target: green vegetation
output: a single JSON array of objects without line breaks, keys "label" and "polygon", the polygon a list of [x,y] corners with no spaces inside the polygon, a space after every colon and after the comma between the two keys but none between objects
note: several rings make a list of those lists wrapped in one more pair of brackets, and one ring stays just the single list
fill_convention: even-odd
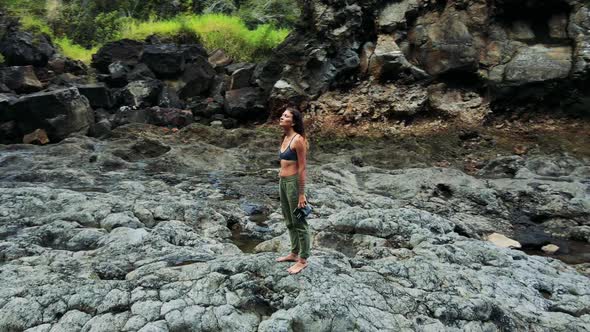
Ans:
[{"label": "green vegetation", "polygon": [[70,58],[74,59],[79,60],[87,64],[91,62],[92,58],[92,54],[96,53],[100,46],[96,46],[90,49],[85,48],[79,45],[73,43],[69,38],[65,37],[59,37],[53,39],[54,44],[59,48],[62,54]]},{"label": "green vegetation", "polygon": [[119,37],[141,40],[152,34],[164,36],[174,36],[183,31],[196,34],[207,49],[211,50],[222,48],[235,58],[244,61],[257,61],[268,55],[273,48],[285,39],[289,32],[287,29],[276,29],[267,24],[258,26],[255,30],[249,30],[240,18],[219,14],[207,14],[198,16],[182,16],[166,20],[141,22],[135,21],[124,24]]},{"label": "green vegetation", "polygon": [[237,10],[237,16],[239,17],[246,23],[248,27],[254,27],[263,24],[268,24],[279,27],[286,28],[291,28],[296,25],[300,15],[300,11],[295,0],[249,0]]},{"label": "green vegetation", "polygon": [[47,34],[51,36],[53,33],[48,25],[42,20],[34,16],[28,15],[24,15],[20,17],[20,21],[24,29],[25,29],[34,33],[43,33]]},{"label": "green vegetation", "polygon": [[50,36],[66,56],[88,62],[99,47],[107,42],[123,38],[142,40],[150,35],[155,34],[165,37],[172,37],[189,34],[197,37],[209,51],[222,47],[231,56],[240,61],[258,61],[268,56],[273,48],[283,41],[298,18],[299,11],[294,0],[122,0],[118,1],[100,0],[87,1],[81,0],[0,0],[0,7],[14,15],[19,17],[24,28],[35,33],[44,33]]}]

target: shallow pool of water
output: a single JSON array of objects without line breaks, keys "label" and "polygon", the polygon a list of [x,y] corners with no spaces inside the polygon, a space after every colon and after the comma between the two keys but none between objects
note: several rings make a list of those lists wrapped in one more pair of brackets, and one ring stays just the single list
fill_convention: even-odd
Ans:
[{"label": "shallow pool of water", "polygon": [[554,254],[547,254],[540,249],[535,247],[523,247],[522,251],[523,251],[530,255],[535,255],[555,258],[572,265],[587,263],[590,263],[590,243],[578,241],[553,239],[552,243],[559,246],[559,250]]}]

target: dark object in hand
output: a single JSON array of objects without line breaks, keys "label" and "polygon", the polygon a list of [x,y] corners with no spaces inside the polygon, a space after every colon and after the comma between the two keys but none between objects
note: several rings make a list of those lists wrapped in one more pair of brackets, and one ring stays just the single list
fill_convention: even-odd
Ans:
[{"label": "dark object in hand", "polygon": [[302,208],[297,208],[293,210],[293,214],[297,219],[299,221],[304,221],[307,216],[311,213],[312,209],[310,205],[308,204],[307,204]]}]

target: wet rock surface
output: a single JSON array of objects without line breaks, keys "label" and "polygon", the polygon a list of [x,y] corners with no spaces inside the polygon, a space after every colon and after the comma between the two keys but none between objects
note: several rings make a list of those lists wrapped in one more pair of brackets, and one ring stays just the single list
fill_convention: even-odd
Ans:
[{"label": "wet rock surface", "polygon": [[[556,259],[528,255],[522,251],[500,248],[482,238],[497,231],[518,241],[518,220],[542,224],[558,221],[579,238],[590,227],[589,160],[548,156],[518,156],[491,161],[477,177],[452,168],[436,167],[393,168],[378,167],[366,156],[362,164],[349,161],[358,151],[325,152],[315,148],[309,160],[308,198],[315,210],[309,221],[314,239],[310,266],[299,275],[288,275],[286,264],[275,264],[274,257],[289,250],[278,199],[276,158],[277,134],[271,131],[243,129],[229,130],[193,124],[169,135],[156,126],[133,124],[114,129],[112,139],[104,140],[75,135],[50,146],[0,145],[0,330],[163,331],[262,331],[431,330],[516,331],[523,330],[582,331],[590,329],[590,284],[581,267],[568,265]],[[233,242],[237,234],[258,244],[245,254]]]}]

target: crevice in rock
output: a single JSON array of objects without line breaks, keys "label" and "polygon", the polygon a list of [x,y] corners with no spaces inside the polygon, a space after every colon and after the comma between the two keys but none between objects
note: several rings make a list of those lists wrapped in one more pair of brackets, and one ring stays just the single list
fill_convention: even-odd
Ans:
[{"label": "crevice in rock", "polygon": [[453,229],[453,233],[454,232],[460,235],[465,237],[470,238],[472,237],[466,229],[461,225],[455,224]]},{"label": "crevice in rock", "polygon": [[444,183],[440,183],[438,184],[437,184],[435,189],[433,192],[433,196],[448,198],[452,197],[453,196],[453,192],[449,185]]},{"label": "crevice in rock", "polygon": [[131,311],[131,307],[128,305],[118,305],[109,309],[108,313],[111,313],[115,315],[121,313],[128,311]]},{"label": "crevice in rock", "polygon": [[[571,42],[567,35],[567,29],[568,19],[571,9],[565,1],[555,1],[533,2],[509,1],[498,1],[493,8],[495,8],[495,12],[493,16],[493,20],[501,24],[508,30],[516,28],[515,25],[521,24],[522,28],[526,29],[534,34],[534,38],[523,39],[522,41],[531,45],[539,43],[552,44],[570,44]],[[551,33],[550,22],[561,16],[566,20],[562,26],[563,31],[563,36],[559,37]]]},{"label": "crevice in rock", "polygon": [[586,308],[579,310],[575,311],[566,309],[566,308],[559,306],[555,305],[548,308],[548,311],[553,312],[558,312],[567,314],[572,316],[578,318],[584,315],[586,315],[590,313],[590,308]]},{"label": "crevice in rock", "polygon": [[483,78],[475,72],[471,72],[463,70],[456,69],[452,69],[437,76],[436,82],[444,82],[447,88],[456,89],[467,89],[471,91],[476,91],[483,95],[487,91],[486,86],[487,85]]},{"label": "crevice in rock", "polygon": [[551,299],[552,297],[552,293],[549,291],[542,289],[538,289],[539,293],[546,299]]},{"label": "crevice in rock", "polygon": [[534,215],[530,217],[530,219],[531,221],[536,224],[542,224],[546,221],[556,216],[540,215]]}]

